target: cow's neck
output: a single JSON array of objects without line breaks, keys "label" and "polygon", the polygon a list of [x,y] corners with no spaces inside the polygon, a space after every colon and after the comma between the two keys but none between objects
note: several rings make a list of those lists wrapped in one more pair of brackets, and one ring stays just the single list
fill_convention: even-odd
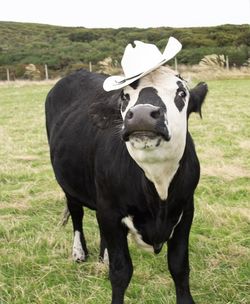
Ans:
[{"label": "cow's neck", "polygon": [[179,165],[179,160],[178,162],[161,164],[156,164],[147,166],[147,164],[144,164],[143,169],[147,178],[153,183],[156,189],[159,196],[162,200],[166,200],[168,196],[168,192],[169,186],[174,176],[178,169]]},{"label": "cow's neck", "polygon": [[179,167],[179,164],[183,154],[185,146],[185,139],[183,142],[177,146],[172,146],[167,143],[162,145],[158,148],[153,150],[139,150],[135,149],[130,143],[127,143],[127,148],[130,155],[142,169],[147,177],[154,185],[159,196],[162,200],[166,200],[168,196],[168,192],[169,186],[171,182]]}]

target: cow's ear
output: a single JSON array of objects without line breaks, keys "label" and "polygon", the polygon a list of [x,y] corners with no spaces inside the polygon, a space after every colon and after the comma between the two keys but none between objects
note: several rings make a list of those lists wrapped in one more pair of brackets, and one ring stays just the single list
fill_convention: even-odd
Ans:
[{"label": "cow's ear", "polygon": [[90,106],[88,111],[92,121],[94,125],[98,127],[99,128],[103,129],[115,126],[122,123],[122,117],[120,111],[120,97],[121,91],[116,91],[114,92],[104,92],[106,93],[101,92],[101,94],[95,97],[97,101]]},{"label": "cow's ear", "polygon": [[94,103],[90,106],[89,110],[89,114],[94,125],[102,129],[108,128],[118,124],[121,120],[122,118],[120,113],[118,107],[117,108],[113,106],[102,103]]},{"label": "cow's ear", "polygon": [[206,96],[208,91],[208,87],[206,83],[204,82],[199,82],[194,88],[190,90],[190,96],[187,113],[188,115],[188,116],[193,112],[199,113],[202,118],[201,108]]}]

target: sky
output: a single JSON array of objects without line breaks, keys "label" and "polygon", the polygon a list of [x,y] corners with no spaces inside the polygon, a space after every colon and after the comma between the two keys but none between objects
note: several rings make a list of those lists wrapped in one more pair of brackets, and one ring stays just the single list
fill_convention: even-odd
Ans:
[{"label": "sky", "polygon": [[78,26],[89,28],[104,28],[137,27],[142,28],[166,26],[173,27],[183,27],[212,26],[224,24],[250,24],[250,0],[122,0],[40,0],[2,0],[0,8],[0,21],[10,21],[40,23],[46,24],[77,27]]}]

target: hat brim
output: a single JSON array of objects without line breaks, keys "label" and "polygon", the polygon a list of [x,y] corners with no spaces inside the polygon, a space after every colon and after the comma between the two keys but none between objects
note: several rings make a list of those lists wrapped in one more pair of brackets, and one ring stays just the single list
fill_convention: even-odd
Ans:
[{"label": "hat brim", "polygon": [[181,50],[182,46],[180,42],[176,39],[174,37],[170,37],[167,45],[162,56],[163,60],[162,60],[151,68],[144,72],[133,77],[127,78],[124,76],[111,76],[106,78],[103,84],[103,89],[106,91],[118,90],[122,88],[127,86],[137,80],[143,77],[163,65],[168,61],[176,56],[177,53]]},{"label": "hat brim", "polygon": [[105,79],[103,86],[104,90],[107,91],[117,90],[127,86],[137,80],[143,77],[159,67],[168,61],[169,60],[163,60],[157,65],[153,67],[147,71],[135,76],[128,79],[122,76],[111,76]]}]

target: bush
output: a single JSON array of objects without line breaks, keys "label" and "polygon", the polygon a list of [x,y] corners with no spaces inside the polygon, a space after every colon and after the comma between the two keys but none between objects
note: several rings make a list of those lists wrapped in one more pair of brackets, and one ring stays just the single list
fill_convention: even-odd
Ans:
[{"label": "bush", "polygon": [[54,26],[34,24],[27,24],[7,22],[0,22],[0,66],[11,66],[15,67],[21,64],[27,64],[31,63],[43,66],[47,64],[51,70],[65,70],[77,62],[81,62],[87,66],[90,61],[94,65],[108,57],[111,57],[113,61],[120,63],[124,50],[127,44],[135,40],[140,40],[146,42],[155,43],[162,52],[166,45],[169,36],[173,36],[180,40],[183,45],[183,49],[178,55],[178,63],[191,65],[198,64],[203,57],[210,54],[222,54],[229,57],[230,64],[239,66],[245,63],[250,56],[250,25],[227,25],[214,27],[194,28],[172,28],[166,27],[142,29],[136,28],[103,29],[70,28]]}]

